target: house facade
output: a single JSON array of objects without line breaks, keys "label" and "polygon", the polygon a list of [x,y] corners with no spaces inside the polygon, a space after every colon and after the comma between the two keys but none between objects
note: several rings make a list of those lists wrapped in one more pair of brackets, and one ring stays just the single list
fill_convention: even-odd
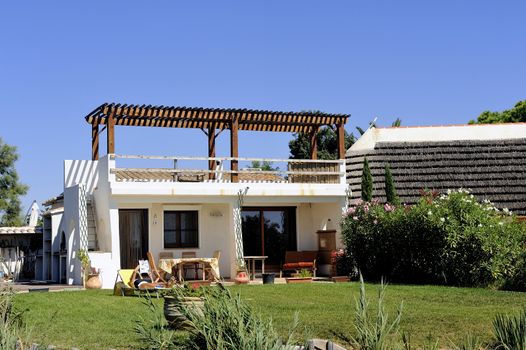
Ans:
[{"label": "house facade", "polygon": [[402,203],[411,204],[416,202],[424,189],[440,192],[462,188],[467,189],[481,200],[488,199],[499,208],[507,208],[520,216],[526,216],[526,123],[515,123],[511,124],[455,125],[420,127],[370,128],[347,152],[347,179],[352,192],[351,201],[358,201],[361,196],[360,188],[364,157],[367,157],[373,177],[373,197],[385,202],[384,167],[389,164],[397,191]]},{"label": "house facade", "polygon": [[[80,264],[76,256],[78,249],[88,249],[92,265],[102,270],[103,288],[112,288],[118,269],[135,267],[139,259],[143,259],[149,250],[157,260],[161,252],[171,252],[176,258],[186,251],[195,252],[198,257],[212,257],[215,251],[222,252],[219,263],[221,276],[228,279],[235,276],[238,261],[245,256],[266,256],[266,269],[278,271],[287,250],[318,250],[318,233],[335,230],[338,237],[341,214],[347,203],[348,196],[345,169],[343,128],[348,116],[323,114],[258,111],[233,109],[206,109],[104,104],[85,117],[92,128],[92,158],[85,160],[65,160],[64,165],[64,179],[63,212],[56,230],[65,241],[66,269],[66,284],[81,284]],[[155,156],[116,154],[114,128],[121,125],[144,127],[194,128],[202,129],[208,140],[208,157],[199,157],[193,154]],[[238,156],[237,135],[242,130],[274,132],[306,132],[311,135],[312,157],[307,160],[243,158]],[[322,125],[330,125],[336,129],[339,136],[339,160],[316,160],[316,133]],[[215,153],[215,139],[224,129],[230,132],[231,155],[227,157],[217,157]],[[266,170],[249,168],[252,161],[269,161],[280,165],[280,169]],[[99,157],[99,140],[104,131],[106,135],[107,153]],[[320,273],[328,272],[328,266],[320,266]]]}]

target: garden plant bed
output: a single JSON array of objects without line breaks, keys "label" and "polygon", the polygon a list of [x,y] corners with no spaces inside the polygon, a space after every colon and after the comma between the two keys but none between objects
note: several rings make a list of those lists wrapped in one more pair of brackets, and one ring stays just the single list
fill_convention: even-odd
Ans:
[{"label": "garden plant bed", "polygon": [[[16,295],[17,308],[27,309],[26,318],[36,342],[56,345],[62,348],[77,347],[81,344],[84,349],[123,349],[136,348],[138,344],[134,333],[135,321],[146,315],[147,311],[142,299],[137,297],[115,297],[110,290],[91,290],[85,291],[50,293],[29,293]],[[389,285],[386,294],[387,311],[393,316],[400,302],[405,301],[401,326],[403,330],[410,332],[413,345],[423,344],[428,336],[439,338],[441,346],[450,346],[450,341],[459,341],[469,331],[487,340],[491,337],[492,319],[496,314],[518,311],[526,302],[526,293],[506,292],[484,289],[424,286]],[[329,339],[347,346],[336,334],[353,335],[353,318],[354,298],[358,296],[359,283],[313,283],[308,285],[297,284],[281,285],[254,285],[229,287],[234,292],[239,292],[244,300],[265,317],[271,317],[276,328],[285,335],[292,323],[295,311],[299,311],[299,322],[310,330],[309,338]],[[377,290],[377,285],[367,284],[367,291],[373,305]],[[155,299],[162,311],[163,299]],[[79,324],[83,330],[79,333]]]}]

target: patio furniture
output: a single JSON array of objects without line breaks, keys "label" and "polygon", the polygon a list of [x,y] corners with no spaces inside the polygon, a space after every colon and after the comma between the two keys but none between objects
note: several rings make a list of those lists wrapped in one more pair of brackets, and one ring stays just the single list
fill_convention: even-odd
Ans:
[{"label": "patio furniture", "polygon": [[[211,280],[213,279],[212,270],[211,272],[212,268],[209,264],[208,266],[204,266],[203,276],[206,276],[208,273],[208,279]],[[215,252],[214,250],[213,257],[215,260],[216,258],[218,263],[221,255],[221,251],[220,250],[216,250]]]},{"label": "patio furniture", "polygon": [[153,256],[151,252],[147,252],[147,256],[150,272],[152,283],[165,283],[166,285],[167,281],[164,278],[164,271],[159,271],[155,263]]},{"label": "patio furniture", "polygon": [[286,251],[285,256],[285,260],[283,264],[282,268],[280,272],[280,279],[282,276],[284,271],[295,271],[295,273],[299,273],[300,270],[308,270],[312,272],[314,277],[316,277],[316,263],[318,252],[316,251]]},{"label": "patio furniture", "polygon": [[134,269],[122,269],[118,270],[113,293],[115,295],[128,296],[132,296],[136,294],[136,292],[156,292],[160,289],[167,287],[167,283],[159,283],[160,288],[139,289],[135,287],[134,283],[135,277],[138,274],[147,273],[151,277],[152,273],[149,267],[148,261],[139,261],[139,265]]},{"label": "patio furniture", "polygon": [[167,259],[174,258],[173,252],[170,252],[164,251],[159,253],[159,259]]},{"label": "patio furniture", "polygon": [[217,258],[174,258],[172,259],[163,259],[159,260],[159,268],[164,271],[170,273],[174,270],[176,270],[179,277],[179,281],[183,281],[183,269],[184,265],[195,263],[206,267],[210,266],[210,273],[213,278],[213,280],[218,281],[220,278],[219,266]]},{"label": "patio furniture", "polygon": [[[183,272],[184,277],[186,277],[188,272],[193,270],[195,275],[194,279],[197,280],[198,278],[198,270],[202,269],[199,263],[190,263],[186,264],[183,264]],[[182,252],[182,255],[181,255],[183,259],[190,258],[197,258],[196,252]]]},{"label": "patio furniture", "polygon": [[262,266],[262,274],[265,273],[265,259],[269,257],[267,256],[244,256],[244,260],[246,261],[247,267],[247,273],[251,276],[251,280],[255,280],[255,262],[260,259]]}]

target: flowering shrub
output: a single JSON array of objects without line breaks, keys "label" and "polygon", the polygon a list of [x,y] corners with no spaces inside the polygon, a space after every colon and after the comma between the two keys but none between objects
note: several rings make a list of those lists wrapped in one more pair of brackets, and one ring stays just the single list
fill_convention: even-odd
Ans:
[{"label": "flowering shrub", "polygon": [[346,249],[352,261],[367,279],[377,280],[384,276],[393,281],[409,283],[438,283],[469,286],[484,286],[502,284],[517,274],[519,262],[524,259],[525,229],[508,210],[498,210],[489,201],[480,202],[466,190],[457,190],[441,195],[425,192],[418,203],[412,206],[393,206],[389,204],[371,203],[363,202],[353,207],[349,208],[342,222],[342,232]]}]

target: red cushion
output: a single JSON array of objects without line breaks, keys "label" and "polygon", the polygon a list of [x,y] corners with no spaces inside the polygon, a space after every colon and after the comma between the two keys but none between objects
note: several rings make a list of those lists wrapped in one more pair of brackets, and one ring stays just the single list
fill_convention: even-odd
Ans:
[{"label": "red cushion", "polygon": [[299,262],[298,264],[300,268],[312,268],[314,265],[314,263],[312,262]]},{"label": "red cushion", "polygon": [[300,264],[298,263],[286,263],[283,265],[283,269],[296,269],[300,268]]}]

